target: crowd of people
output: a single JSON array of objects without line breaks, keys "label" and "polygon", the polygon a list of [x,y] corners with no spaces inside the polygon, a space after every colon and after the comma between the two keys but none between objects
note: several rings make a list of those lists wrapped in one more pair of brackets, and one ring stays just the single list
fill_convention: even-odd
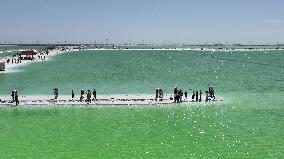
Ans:
[{"label": "crowd of people", "polygon": [[[96,99],[96,90],[94,89],[92,93],[90,90],[87,91],[86,96],[86,100],[84,101],[91,103],[91,101],[95,101]],[[85,92],[83,91],[85,90],[81,89],[80,101],[83,101]],[[75,97],[73,89],[72,92],[72,100],[74,100],[74,95]],[[93,99],[91,99],[92,97],[93,94]]]},{"label": "crowd of people", "polygon": [[[21,61],[25,59],[20,57],[22,56],[18,55],[20,54],[18,53],[16,54],[14,54],[10,59],[9,57],[6,61],[6,63],[18,64],[23,62]],[[45,55],[47,53],[39,53],[37,57],[38,60],[45,60],[47,55],[49,54]],[[33,60],[37,58],[32,57],[34,58],[29,59],[33,61]]]},{"label": "crowd of people", "polygon": [[10,63],[15,64],[13,63],[17,64],[22,63],[22,60],[19,58],[15,58],[14,56],[10,59],[12,60],[8,59],[7,60],[6,62],[8,63],[12,62]]},{"label": "crowd of people", "polygon": [[[182,102],[182,98],[184,93],[183,92],[181,89],[177,89],[177,87],[175,87],[174,92],[174,100],[175,104],[177,102]],[[187,92],[185,92],[186,96],[187,99]]]},{"label": "crowd of people", "polygon": [[[82,88],[80,91],[80,96],[79,100],[80,102],[84,101],[90,103],[97,100],[97,93],[95,89],[91,92],[91,90],[88,90],[85,94],[85,92]],[[187,91],[182,92],[184,91],[182,89],[178,89],[176,86],[174,89],[174,98],[171,97],[170,100],[174,100],[174,103],[179,103],[184,101],[188,101],[188,95]],[[215,91],[212,86],[211,88],[208,84],[208,90],[204,92],[206,93],[205,101],[215,100]],[[192,93],[191,100],[189,101],[201,102],[202,100],[202,91],[200,90],[198,91],[193,91]],[[14,103],[14,101],[17,106],[19,103],[18,91],[17,90],[13,90],[11,94],[12,99],[10,102],[10,103]],[[158,101],[163,100],[164,96],[163,90],[159,88],[156,89],[155,100],[160,100]],[[53,91],[54,96],[54,100],[58,99],[59,94],[59,90],[58,88],[54,88]],[[75,95],[75,93],[73,89],[71,92],[71,96],[72,100],[70,101],[74,101]],[[183,98],[184,95],[185,100]],[[1,99],[0,102],[2,102]],[[93,99],[92,97],[93,95]]]},{"label": "crowd of people", "polygon": [[[79,101],[81,101],[81,103],[84,99],[85,98],[85,101],[91,103],[91,101],[95,101],[96,99],[96,90],[94,89],[92,93],[89,89],[86,93],[86,99],[84,96],[85,94],[85,92],[82,88],[80,92],[80,97]],[[57,99],[58,97],[58,88],[54,88],[53,91],[54,95],[54,99]],[[73,91],[72,89],[71,94],[72,101],[74,101],[75,95],[74,89]],[[93,98],[92,100],[92,96],[93,94]]]},{"label": "crowd of people", "polygon": [[215,89],[214,91],[213,87],[211,87],[208,85],[209,88],[208,91],[204,91],[206,92],[206,101],[211,100],[212,97],[215,101]]},{"label": "crowd of people", "polygon": [[3,57],[2,60],[0,57],[1,62],[3,62],[7,64],[5,65],[10,64],[20,64],[25,61],[43,60],[47,60],[46,59],[48,56],[48,51],[43,51],[43,50],[41,51],[35,55],[33,56],[22,56],[20,52],[18,53],[13,54],[9,54],[7,57]]},{"label": "crowd of people", "polygon": [[[188,95],[187,91],[183,92],[183,90],[179,89],[176,87],[174,89],[174,102],[177,103],[182,102],[183,100],[183,94],[186,100],[187,98],[188,100]],[[202,91],[200,90],[198,91],[194,91],[192,92],[191,101],[201,102],[202,100]],[[215,101],[215,91],[212,86],[211,88],[208,84],[208,91],[204,91],[206,92],[206,97],[205,101],[208,101],[212,99],[212,97]]]}]

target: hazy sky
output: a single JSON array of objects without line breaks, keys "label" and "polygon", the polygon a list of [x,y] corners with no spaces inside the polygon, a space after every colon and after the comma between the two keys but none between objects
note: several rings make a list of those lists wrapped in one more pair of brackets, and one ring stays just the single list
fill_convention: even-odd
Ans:
[{"label": "hazy sky", "polygon": [[33,42],[37,41],[44,42],[71,42],[99,42],[109,40],[109,42],[119,42],[140,41],[151,42],[176,41],[188,43],[214,42],[240,42],[247,43],[251,42],[258,43],[274,43],[279,42],[284,43],[284,0],[82,0],[78,1],[72,0],[0,0],[0,42]]}]

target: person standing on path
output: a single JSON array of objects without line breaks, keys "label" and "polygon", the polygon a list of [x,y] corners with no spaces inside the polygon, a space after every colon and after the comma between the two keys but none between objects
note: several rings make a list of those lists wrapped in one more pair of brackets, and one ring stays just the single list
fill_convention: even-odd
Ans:
[{"label": "person standing on path", "polygon": [[17,106],[19,103],[19,101],[17,91],[15,91],[15,100]]},{"label": "person standing on path", "polygon": [[195,95],[196,99],[196,102],[198,102],[198,96],[199,98],[198,93],[198,91],[196,91],[196,97]]},{"label": "person standing on path", "polygon": [[174,89],[174,102],[177,102],[178,91],[176,86]]},{"label": "person standing on path", "polygon": [[74,99],[74,90],[72,90],[72,102]]},{"label": "person standing on path", "polygon": [[187,91],[184,92],[185,98],[186,100],[187,98]]},{"label": "person standing on path", "polygon": [[93,93],[93,100],[96,101],[96,90],[94,88]]},{"label": "person standing on path", "polygon": [[58,97],[58,88],[54,88],[53,91],[54,89],[54,94],[55,98],[53,99],[57,99]]},{"label": "person standing on path", "polygon": [[84,97],[83,94],[84,96],[84,90],[82,88],[81,91],[80,101],[82,101]]},{"label": "person standing on path", "polygon": [[91,103],[91,92],[92,91],[88,90],[87,95],[87,100],[86,101],[90,103]]},{"label": "person standing on path", "polygon": [[13,90],[11,94],[12,100],[12,104],[15,100],[15,90]]}]

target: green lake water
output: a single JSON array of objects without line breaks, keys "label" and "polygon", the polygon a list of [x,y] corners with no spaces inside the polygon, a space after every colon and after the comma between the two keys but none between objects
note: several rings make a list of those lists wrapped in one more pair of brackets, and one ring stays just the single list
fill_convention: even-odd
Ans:
[{"label": "green lake water", "polygon": [[0,111],[0,158],[205,158],[283,158],[284,140],[284,108],[284,63],[284,51],[207,52],[185,51],[128,51],[92,51],[72,52],[55,56],[48,61],[22,66],[14,72],[0,75],[0,95],[9,95],[12,89],[17,89],[21,95],[45,95],[52,94],[52,88],[59,87],[59,93],[67,95],[74,89],[76,94],[81,89],[96,89],[98,94],[111,94],[124,93],[128,94],[147,93],[153,93],[156,87],[162,88],[167,93],[171,93],[175,85],[191,93],[190,89],[197,90],[206,90],[208,84],[213,86],[217,95],[224,97],[224,102],[203,104],[181,104],[150,106],[112,106],[82,107],[71,106],[61,107],[15,107],[1,106]]}]

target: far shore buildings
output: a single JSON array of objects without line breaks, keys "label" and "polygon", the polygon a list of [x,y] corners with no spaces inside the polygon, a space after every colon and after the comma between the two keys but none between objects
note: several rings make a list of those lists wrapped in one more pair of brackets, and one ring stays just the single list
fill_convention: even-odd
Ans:
[{"label": "far shore buildings", "polygon": [[37,53],[36,52],[32,50],[27,50],[29,51],[21,51],[19,54],[20,59],[23,60],[32,60],[36,58],[34,57]]}]

